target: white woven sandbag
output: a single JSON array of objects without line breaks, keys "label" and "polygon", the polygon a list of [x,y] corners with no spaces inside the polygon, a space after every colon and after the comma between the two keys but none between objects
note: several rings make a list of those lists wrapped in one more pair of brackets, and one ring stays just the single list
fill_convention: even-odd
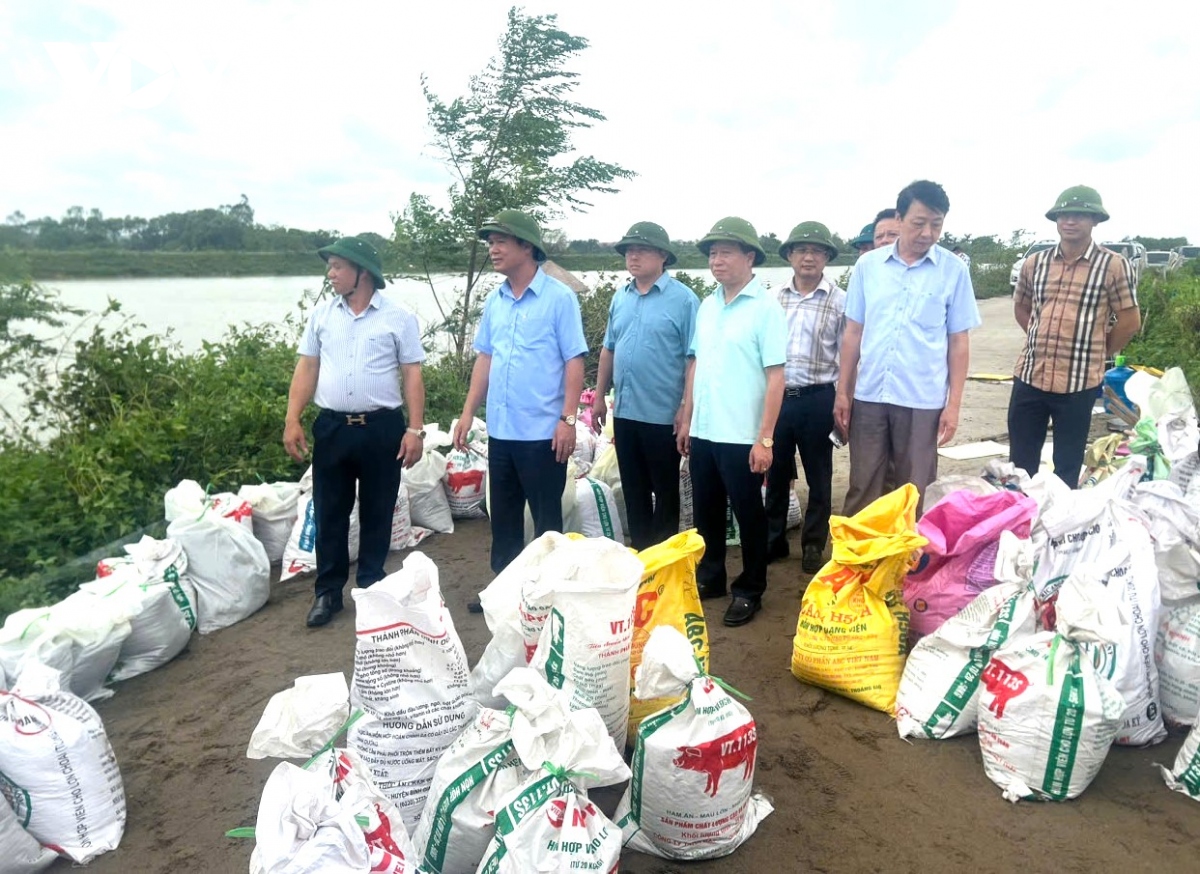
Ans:
[{"label": "white woven sandbag", "polygon": [[301,758],[313,755],[332,739],[349,717],[349,689],[343,672],[297,677],[292,686],[272,696],[251,736],[246,755],[253,760],[270,757],[285,758]]},{"label": "white woven sandbag", "polygon": [[[1189,732],[1177,755],[1172,768],[1168,769],[1162,765],[1158,766],[1166,783],[1172,790],[1180,792],[1195,800],[1200,801],[1200,727],[1193,727]],[[1192,720],[1195,725],[1200,725],[1200,713],[1193,713]]]},{"label": "white woven sandbag", "polygon": [[40,843],[54,847],[76,863],[82,864],[118,846],[123,834],[126,812],[124,789],[118,765],[98,714],[84,700],[64,690],[60,673],[39,663],[27,664],[12,691],[0,691],[0,768],[3,794],[29,832]]},{"label": "white woven sandbag", "polygon": [[1182,604],[1165,606],[1162,611],[1156,637],[1155,658],[1158,671],[1160,697],[1165,721],[1171,726],[1193,726],[1200,707],[1200,598]]},{"label": "white woven sandbag", "polygon": [[[298,514],[283,553],[280,577],[281,582],[289,580],[298,575],[313,572],[316,568],[316,557],[315,553],[317,530],[315,507],[311,493],[302,495],[298,502]],[[349,517],[348,542],[348,555],[350,563],[357,560],[360,544],[360,527],[357,496]]]},{"label": "white woven sandbag", "polygon": [[[59,857],[54,851],[41,845],[37,840],[27,833],[18,818],[10,800],[8,804],[0,802],[0,874],[34,874],[47,868]],[[4,792],[1,785],[0,792]]]},{"label": "white woven sandbag", "polygon": [[407,486],[412,523],[439,533],[454,533],[453,519],[443,483],[446,475],[447,467],[446,457],[434,449],[426,449],[421,459],[403,473],[402,480]]},{"label": "white woven sandbag", "polygon": [[270,562],[262,545],[246,525],[220,515],[219,509],[207,511],[197,518],[178,518],[168,526],[168,536],[179,542],[188,556],[189,576],[196,589],[198,612],[198,629],[201,634],[206,634],[245,619],[266,604],[270,591]]},{"label": "white woven sandbag", "polygon": [[250,504],[253,510],[252,531],[263,545],[269,560],[273,563],[281,561],[286,544],[298,513],[298,504],[301,492],[299,483],[277,482],[241,486],[237,496]]}]

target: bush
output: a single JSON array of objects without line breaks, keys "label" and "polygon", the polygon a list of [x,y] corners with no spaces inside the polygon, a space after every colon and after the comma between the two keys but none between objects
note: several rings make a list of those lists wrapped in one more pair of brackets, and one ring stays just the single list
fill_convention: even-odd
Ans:
[{"label": "bush", "polygon": [[1130,362],[1163,369],[1177,365],[1183,369],[1195,400],[1200,407],[1200,261],[1193,261],[1165,277],[1153,273],[1143,278],[1137,291],[1141,310],[1142,328],[1124,351]]}]

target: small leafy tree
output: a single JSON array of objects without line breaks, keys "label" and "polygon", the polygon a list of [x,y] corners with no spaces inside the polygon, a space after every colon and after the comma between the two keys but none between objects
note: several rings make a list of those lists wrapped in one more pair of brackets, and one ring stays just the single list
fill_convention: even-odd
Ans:
[{"label": "small leafy tree", "polygon": [[[485,266],[486,248],[475,233],[485,219],[502,209],[519,209],[532,213],[542,222],[566,208],[580,212],[591,205],[586,198],[595,193],[615,193],[614,181],[635,175],[621,166],[588,156],[573,156],[572,133],[605,119],[599,111],[571,99],[579,75],[566,69],[569,62],[589,44],[587,40],[559,29],[556,15],[529,16],[515,6],[508,13],[507,26],[499,42],[499,53],[481,73],[471,78],[467,94],[447,102],[434,93],[425,77],[421,78],[435,150],[453,178],[445,208],[425,196],[413,193],[405,210],[395,220],[395,261],[408,265],[408,272],[428,281],[443,320],[438,330],[450,334],[450,351],[461,367],[467,361],[470,345],[470,328],[481,312],[476,290]],[[432,272],[465,265],[465,276],[454,303],[444,303],[433,285]]]}]

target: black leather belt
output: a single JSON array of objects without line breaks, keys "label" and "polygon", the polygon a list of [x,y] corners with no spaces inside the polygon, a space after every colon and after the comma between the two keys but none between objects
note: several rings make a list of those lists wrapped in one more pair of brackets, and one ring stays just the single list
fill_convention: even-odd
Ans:
[{"label": "black leather belt", "polygon": [[835,388],[835,383],[825,383],[823,384],[817,384],[793,387],[791,386],[785,387],[784,397],[791,398],[799,397],[825,390]]},{"label": "black leather belt", "polygon": [[372,421],[394,415],[400,412],[402,408],[385,408],[371,411],[357,412],[346,412],[322,409],[320,414],[332,417],[341,423],[351,426],[364,427]]}]

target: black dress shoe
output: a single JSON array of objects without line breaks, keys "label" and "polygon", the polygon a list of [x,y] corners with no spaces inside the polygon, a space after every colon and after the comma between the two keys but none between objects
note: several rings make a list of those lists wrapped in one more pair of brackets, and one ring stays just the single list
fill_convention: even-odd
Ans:
[{"label": "black dress shoe", "polygon": [[803,546],[802,565],[802,569],[805,573],[814,574],[820,570],[824,563],[822,559],[823,548],[812,544]]},{"label": "black dress shoe", "polygon": [[708,584],[698,584],[698,593],[701,600],[705,600],[717,598],[724,598],[727,594],[727,588],[723,585],[710,583]]},{"label": "black dress shoe", "polygon": [[768,549],[767,558],[768,564],[788,558],[790,555],[790,548],[785,540],[781,543],[771,544]]},{"label": "black dress shoe", "polygon": [[483,614],[483,608],[480,599],[477,597],[467,602],[467,608],[469,613],[474,614]]},{"label": "black dress shoe", "polygon": [[334,614],[341,611],[343,607],[342,603],[335,601],[332,595],[325,594],[316,596],[306,619],[306,624],[309,628],[324,626],[332,620]]},{"label": "black dress shoe", "polygon": [[743,625],[750,621],[760,608],[760,601],[738,596],[734,596],[723,618],[723,624],[728,627],[735,627]]}]

